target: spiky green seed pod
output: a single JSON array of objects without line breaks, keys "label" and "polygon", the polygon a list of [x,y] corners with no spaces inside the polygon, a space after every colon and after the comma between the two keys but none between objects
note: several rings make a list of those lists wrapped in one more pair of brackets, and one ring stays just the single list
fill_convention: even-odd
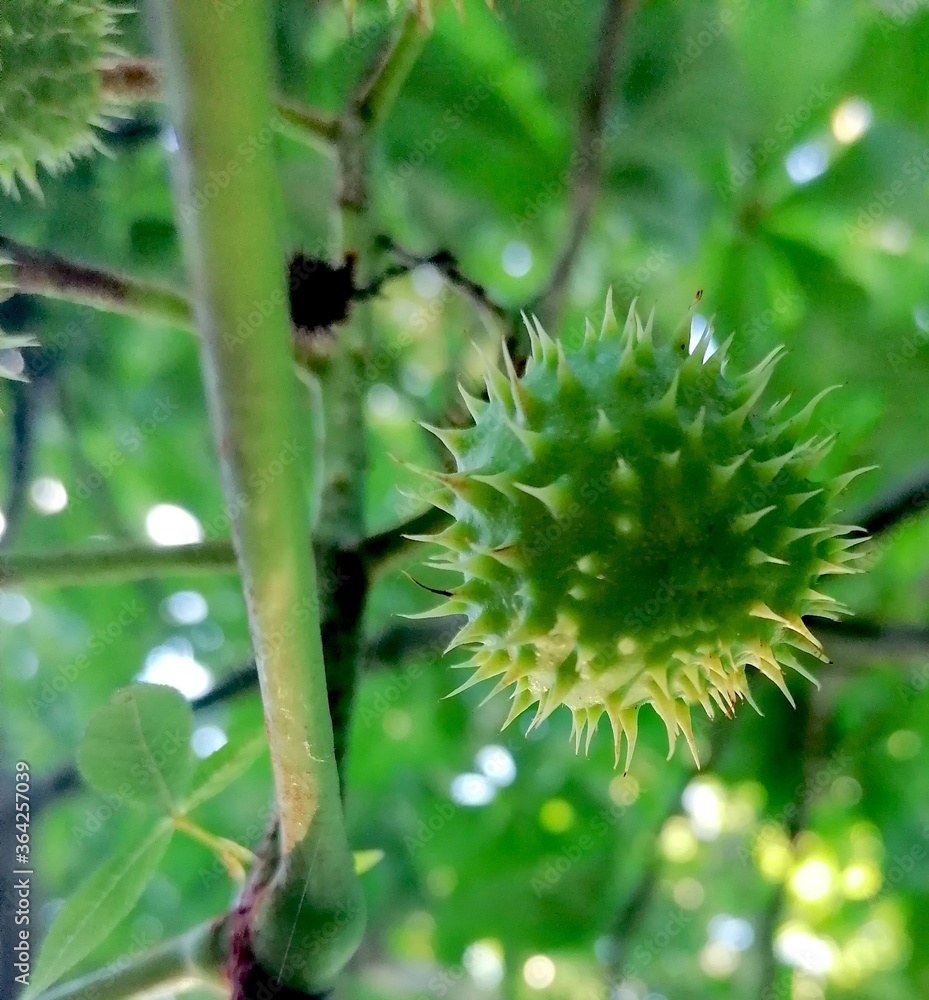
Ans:
[{"label": "spiky green seed pod", "polygon": [[806,666],[827,658],[802,619],[806,613],[833,617],[843,609],[815,589],[819,576],[850,572],[863,537],[846,538],[856,528],[833,523],[834,498],[858,472],[822,484],[809,478],[833,439],[802,436],[822,393],[794,417],[779,419],[785,400],[762,413],[757,407],[781,350],[777,349],[743,377],[733,377],[724,363],[729,342],[709,356],[709,328],[694,352],[688,353],[689,319],[671,342],[653,342],[651,318],[644,326],[633,307],[621,332],[609,298],[599,334],[589,324],[582,348],[569,354],[535,322],[527,322],[533,350],[521,379],[505,351],[506,374],[489,364],[485,375],[489,402],[462,393],[475,422],[469,429],[430,429],[457,459],[455,474],[424,473],[439,485],[430,500],[453,515],[455,523],[436,536],[425,536],[448,550],[434,565],[460,572],[464,578],[442,606],[425,615],[467,614],[468,622],[452,645],[471,647],[473,675],[459,690],[495,677],[494,693],[513,687],[508,723],[534,704],[536,726],[562,703],[572,711],[576,746],[587,728],[587,745],[603,713],[611,722],[618,764],[622,736],[626,741],[626,769],[633,753],[639,707],[652,704],[667,728],[671,753],[680,731],[695,754],[689,706],[699,703],[712,718],[715,704],[728,717],[741,697],[752,701],[745,670],[750,666],[776,683],[790,698],[782,673],[787,666],[810,678]]},{"label": "spiky green seed pod", "polygon": [[16,194],[19,181],[38,194],[37,168],[39,163],[51,171],[59,170],[99,145],[92,127],[101,125],[108,108],[98,69],[109,53],[114,29],[114,13],[107,5],[89,0],[4,0],[0,9],[0,183],[7,193]]}]

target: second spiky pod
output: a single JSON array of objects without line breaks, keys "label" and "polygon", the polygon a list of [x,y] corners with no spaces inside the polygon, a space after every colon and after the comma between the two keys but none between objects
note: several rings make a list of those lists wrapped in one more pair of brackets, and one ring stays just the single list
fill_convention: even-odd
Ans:
[{"label": "second spiky pod", "polygon": [[113,52],[115,9],[107,4],[88,0],[4,0],[0,6],[0,187],[15,195],[19,182],[39,194],[38,166],[55,171],[100,145],[93,127],[103,125],[105,115],[113,110],[103,91],[99,67]]}]

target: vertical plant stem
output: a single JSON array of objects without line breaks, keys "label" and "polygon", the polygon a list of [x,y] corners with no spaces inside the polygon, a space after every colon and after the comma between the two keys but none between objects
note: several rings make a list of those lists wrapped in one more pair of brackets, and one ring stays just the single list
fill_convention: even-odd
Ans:
[{"label": "vertical plant stem", "polygon": [[[325,470],[318,537],[326,552],[327,604],[323,627],[331,715],[335,726],[337,759],[343,762],[362,646],[362,622],[368,587],[368,564],[359,548],[365,536],[365,485],[368,461],[364,407],[373,320],[371,303],[362,301],[355,306],[351,323],[339,331],[337,346],[321,375],[322,407],[325,429],[323,464]],[[361,285],[370,279],[376,246],[375,229],[371,224],[367,194],[370,145],[375,129],[388,113],[428,35],[413,4],[409,4],[397,31],[376,59],[346,109],[337,136],[342,185],[341,200],[344,250],[356,257],[356,279]]]},{"label": "vertical plant stem", "polygon": [[[290,324],[278,223],[278,191],[272,155],[273,107],[266,3],[240,3],[232,13],[208,0],[168,0],[158,5],[167,94],[179,140],[178,213],[183,228],[198,328],[201,334],[206,390],[246,598],[266,720],[279,813],[281,863],[256,919],[252,944],[262,967],[287,984],[308,991],[327,988],[356,947],[363,928],[363,912],[342,816],[320,634],[316,576],[308,533],[308,430],[300,421],[291,357]],[[314,933],[336,913],[338,926],[324,937]]]},{"label": "vertical plant stem", "polygon": [[580,110],[575,155],[578,165],[571,180],[570,199],[570,220],[567,240],[537,306],[537,310],[543,323],[553,328],[557,325],[568,289],[569,282],[589,226],[600,188],[607,134],[607,122],[619,49],[626,23],[639,0],[605,0],[599,42],[586,97]]},{"label": "vertical plant stem", "polygon": [[[414,3],[409,0],[397,31],[375,61],[370,71],[358,87],[342,120],[338,146],[342,178],[341,202],[345,248],[361,251],[363,258],[369,248],[373,249],[373,240],[364,211],[367,200],[367,176],[370,141],[376,129],[389,112],[422,49],[429,32]],[[363,268],[366,261],[362,258],[362,280],[368,280]]]}]

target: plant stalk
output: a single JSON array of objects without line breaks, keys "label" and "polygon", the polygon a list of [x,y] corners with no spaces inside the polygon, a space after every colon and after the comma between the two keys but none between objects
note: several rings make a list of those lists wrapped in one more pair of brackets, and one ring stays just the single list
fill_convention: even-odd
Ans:
[{"label": "plant stalk", "polygon": [[[280,826],[281,863],[254,922],[254,951],[263,968],[286,984],[309,991],[327,988],[356,948],[364,926],[363,910],[343,821],[321,643],[316,575],[308,533],[308,430],[300,421],[291,356],[290,322],[278,220],[278,193],[271,144],[258,141],[273,118],[267,4],[258,2],[240,5],[231,17],[209,0],[165,0],[158,8],[167,97],[179,141],[177,199],[202,346],[206,390],[249,615],[271,753]],[[336,927],[322,940],[314,932],[338,917]],[[219,175],[229,178],[225,186],[210,182]]]}]

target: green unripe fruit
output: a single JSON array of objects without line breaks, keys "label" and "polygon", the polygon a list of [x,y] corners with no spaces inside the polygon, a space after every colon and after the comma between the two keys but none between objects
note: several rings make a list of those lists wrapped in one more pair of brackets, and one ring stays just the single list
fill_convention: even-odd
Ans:
[{"label": "green unripe fruit", "polygon": [[791,419],[779,420],[786,399],[762,413],[757,406],[781,350],[776,350],[745,376],[733,377],[724,361],[729,342],[709,357],[709,329],[693,353],[688,353],[689,321],[671,342],[653,342],[651,318],[644,326],[633,308],[621,332],[608,297],[603,327],[597,334],[589,324],[582,348],[569,354],[536,323],[527,323],[533,351],[521,379],[505,353],[506,372],[487,366],[488,402],[463,395],[475,422],[472,428],[433,430],[455,456],[457,473],[428,475],[439,484],[430,501],[454,515],[455,524],[430,539],[449,551],[432,565],[458,571],[464,578],[442,606],[426,615],[465,613],[469,620],[452,645],[472,647],[474,675],[459,690],[495,677],[494,693],[513,686],[511,721],[534,704],[536,726],[562,703],[572,711],[577,746],[586,727],[588,741],[604,713],[611,721],[618,762],[621,738],[626,738],[626,768],[635,746],[638,707],[650,703],[666,724],[671,750],[680,731],[694,751],[689,706],[700,703],[711,718],[716,706],[729,716],[739,698],[751,699],[745,669],[755,668],[787,692],[782,670],[787,666],[808,677],[807,666],[827,657],[801,618],[807,613],[832,617],[844,609],[814,588],[820,575],[850,573],[863,537],[845,538],[857,528],[832,523],[834,498],[858,472],[827,483],[813,482],[810,474],[832,445],[832,438],[801,438],[821,394]]},{"label": "green unripe fruit", "polygon": [[100,125],[108,108],[100,81],[99,66],[110,51],[114,17],[112,8],[92,0],[4,0],[0,9],[0,183],[7,193],[16,194],[18,180],[39,194],[36,172],[39,163],[51,171],[59,170],[99,145],[91,126]]}]

